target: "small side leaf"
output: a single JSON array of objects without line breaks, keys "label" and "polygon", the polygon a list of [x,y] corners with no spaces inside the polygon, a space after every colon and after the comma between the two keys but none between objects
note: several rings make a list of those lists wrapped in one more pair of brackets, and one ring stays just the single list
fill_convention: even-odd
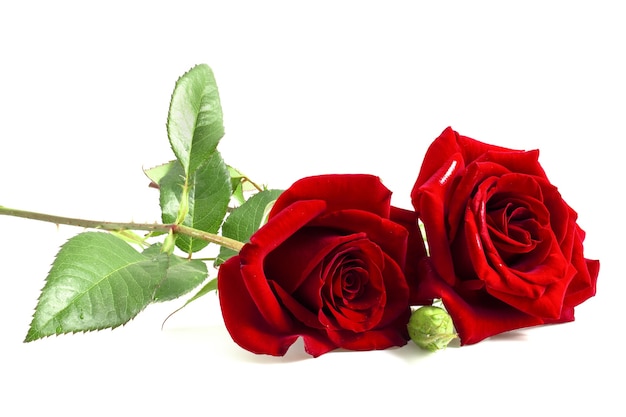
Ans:
[{"label": "small side leaf", "polygon": [[[172,300],[181,297],[200,285],[208,277],[208,270],[205,262],[201,260],[188,260],[175,255],[169,255],[169,267],[167,270],[166,276],[156,291],[154,298],[154,302],[160,302]],[[157,256],[161,251],[161,244],[156,244],[144,250],[143,255]]]},{"label": "small side leaf", "polygon": [[[256,232],[264,222],[272,203],[275,201],[282,192],[282,190],[264,190],[252,196],[240,206],[234,209],[226,219],[222,227],[222,235],[243,242],[247,242],[255,231]],[[215,262],[215,266],[218,266],[229,258],[237,253],[232,250],[221,246],[219,254]]]},{"label": "small side leaf", "polygon": [[[229,173],[223,160],[218,151],[214,151],[209,157],[205,164],[198,168],[190,178],[188,185],[189,189],[188,196],[188,212],[181,224],[210,233],[217,233],[226,215],[231,194],[231,182]],[[168,172],[159,183],[160,189],[160,201],[162,213],[162,222],[167,223],[174,223],[178,215],[183,193],[184,181],[184,174],[182,166],[177,163]],[[208,242],[187,236],[179,235],[176,241],[177,247],[187,253],[192,253],[200,250],[207,246]]]},{"label": "small side leaf", "polygon": [[180,307],[168,315],[161,326],[163,327],[166,321],[172,316],[179,311],[180,311],[192,302],[207,294],[212,291],[217,290],[217,278],[214,278],[202,287],[194,296],[189,299]]},{"label": "small side leaf", "polygon": [[146,256],[138,252],[122,240],[108,233],[96,232],[85,232],[72,238],[62,246],[47,277],[25,340],[27,342],[51,335],[114,328],[126,323],[133,318],[151,302],[158,287],[164,279],[168,264],[167,255]]},{"label": "small side leaf", "polygon": [[144,169],[144,174],[150,179],[152,183],[158,185],[161,181],[167,174],[179,161],[174,160],[148,169]]},{"label": "small side leaf", "polygon": [[231,180],[232,196],[235,200],[238,205],[239,205],[246,201],[243,192],[243,182],[244,176],[239,171],[229,165],[228,168],[230,174]]},{"label": "small side leaf", "polygon": [[253,184],[249,181],[245,175],[235,168],[229,165],[228,164],[228,169],[230,173],[231,178],[232,192],[232,196],[237,205],[240,205],[244,203],[246,199],[245,197],[245,193],[257,190]]},{"label": "small side leaf", "polygon": [[224,133],[222,110],[216,82],[212,70],[205,64],[201,64],[194,67],[177,80],[171,99],[167,122],[167,131],[172,150],[183,167],[185,176],[190,176],[208,157],[216,148]]}]

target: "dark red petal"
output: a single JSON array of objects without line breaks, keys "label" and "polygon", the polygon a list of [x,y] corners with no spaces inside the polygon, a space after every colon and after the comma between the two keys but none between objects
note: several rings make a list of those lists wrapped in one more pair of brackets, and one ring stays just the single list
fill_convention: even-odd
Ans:
[{"label": "dark red petal", "polygon": [[492,151],[499,151],[510,152],[515,150],[484,143],[465,136],[460,135],[449,126],[443,131],[439,137],[435,139],[426,152],[421,169],[416,182],[416,186],[420,186],[426,182],[439,171],[442,166],[449,166],[449,161],[454,155],[458,154],[466,166],[486,153]]},{"label": "dark red petal", "polygon": [[543,197],[543,202],[550,214],[550,227],[557,238],[564,252],[568,252],[567,246],[571,249],[572,241],[570,240],[572,236],[572,227],[576,222],[578,215],[564,200],[556,187],[545,180],[536,177],[537,182],[541,185]]},{"label": "dark red petal", "polygon": [[419,282],[422,275],[422,270],[419,265],[426,257],[426,249],[425,244],[418,222],[417,214],[413,211],[392,207],[390,215],[391,220],[403,226],[409,233],[405,263],[398,263],[400,267],[404,270],[406,281],[410,290],[409,305],[415,305],[430,304],[432,300],[420,298],[418,291]]},{"label": "dark red petal", "polygon": [[403,272],[398,264],[394,262],[391,258],[387,257],[384,263],[383,275],[384,281],[384,289],[386,293],[386,305],[384,313],[378,326],[381,327],[387,326],[397,320],[397,317],[404,315],[408,308],[411,294]]},{"label": "dark red petal", "polygon": [[524,151],[520,150],[505,150],[504,151],[500,150],[491,150],[479,156],[475,161],[478,162],[488,161],[505,167],[510,172],[534,176],[545,179],[547,178],[545,172],[538,161],[539,151],[537,150]]},{"label": "dark red petal", "polygon": [[310,328],[324,329],[324,327],[320,323],[318,318],[317,311],[312,311],[303,305],[301,301],[296,299],[279,285],[270,280],[270,284],[283,305],[293,316],[299,322]]},{"label": "dark red petal", "polygon": [[[327,264],[322,273],[324,282],[321,295],[324,301],[323,306],[319,313],[319,321],[330,329],[337,328],[359,332],[369,331],[380,323],[387,303],[387,299],[382,272],[386,259],[379,247],[363,236],[336,248],[331,257],[325,260]],[[347,289],[357,289],[359,293],[348,292]],[[350,278],[354,278],[351,283],[346,281]]]},{"label": "dark red petal", "polygon": [[334,175],[323,175],[304,178],[299,180],[281,194],[275,203],[270,213],[270,218],[278,213],[296,201],[305,200],[324,200],[327,204],[327,212],[348,209],[357,209],[373,213],[385,218],[389,218],[391,191],[384,186],[378,177],[364,174],[336,174]]},{"label": "dark red petal", "polygon": [[331,229],[316,227],[307,227],[296,232],[267,256],[264,261],[264,267],[267,278],[275,281],[289,293],[296,291],[304,284],[310,285],[304,281],[310,278],[312,273],[334,249],[343,244],[355,240],[356,234],[342,235]]},{"label": "dark red petal", "polygon": [[292,323],[272,291],[265,273],[264,263],[267,255],[324,210],[326,204],[322,201],[300,201],[294,203],[271,219],[250,238],[250,242],[241,249],[239,256],[241,264],[241,272],[248,292],[251,296],[265,320],[281,331],[287,331],[291,329]]},{"label": "dark red petal", "polygon": [[458,177],[448,190],[445,203],[446,216],[447,236],[450,241],[454,240],[459,229],[462,225],[466,210],[471,198],[479,185],[486,187],[495,184],[500,176],[509,173],[505,168],[497,164],[484,162],[482,163],[474,163],[466,167],[466,170],[458,172]]},{"label": "dark red petal", "polygon": [[456,279],[450,248],[448,224],[448,210],[446,205],[451,182],[451,178],[455,177],[459,171],[464,169],[461,154],[456,154],[428,180],[418,188],[413,188],[412,199],[415,210],[419,218],[423,221],[426,232],[426,238],[434,266],[444,280],[453,285]]},{"label": "dark red petal", "polygon": [[529,272],[513,271],[503,261],[492,242],[486,227],[479,231],[480,223],[484,224],[485,208],[485,203],[481,201],[475,203],[480,207],[472,207],[467,213],[465,225],[467,258],[471,260],[473,268],[478,278],[485,283],[485,288],[492,296],[517,309],[528,314],[544,318],[555,318],[560,316],[564,294],[572,277],[567,275],[567,262],[563,257],[553,237],[548,243],[552,243],[550,254],[544,261]]},{"label": "dark red petal", "polygon": [[[441,177],[440,170],[444,167],[450,166],[449,162],[456,154],[455,160],[462,159],[457,141],[458,135],[450,126],[443,131],[439,137],[434,140],[426,151],[415,186],[419,187],[431,180],[433,176]],[[447,168],[442,172],[446,173]]]},{"label": "dark red petal", "polygon": [[298,335],[280,330],[266,320],[259,310],[249,293],[240,272],[239,256],[234,256],[221,265],[218,272],[218,293],[224,322],[229,333],[236,344],[249,351],[258,354],[267,354],[277,356],[283,356],[291,345],[296,341]]},{"label": "dark red petal", "polygon": [[521,328],[542,324],[543,320],[537,317],[527,315],[487,295],[470,301],[466,300],[453,288],[440,279],[432,271],[426,275],[421,284],[421,290],[423,294],[427,294],[433,297],[442,299],[445,307],[452,319],[462,345],[474,344],[484,339],[500,333]]},{"label": "dark red petal", "polygon": [[397,316],[395,321],[386,327],[376,329],[361,333],[356,333],[344,330],[330,331],[328,334],[331,340],[338,346],[345,349],[361,351],[386,349],[392,347],[405,345],[409,339],[407,329],[407,325],[410,314],[410,309],[406,308],[403,314]]},{"label": "dark red petal", "polygon": [[583,255],[583,250],[584,231],[577,226],[576,229],[576,236],[574,240],[574,244],[572,260],[572,266],[576,272],[566,294],[564,304],[573,307],[578,305],[596,294],[596,290],[597,278],[599,274],[600,262],[596,260],[585,259]]},{"label": "dark red petal", "polygon": [[563,323],[570,322],[575,320],[575,310],[573,306],[564,306],[562,310],[562,313],[560,317],[556,319],[546,319],[544,320],[544,324],[558,324]]},{"label": "dark red petal", "polygon": [[328,352],[338,348],[338,346],[329,339],[325,333],[322,337],[319,333],[312,332],[308,332],[302,335],[305,351],[314,357],[318,357]]},{"label": "dark red petal", "polygon": [[353,209],[345,209],[322,215],[315,219],[312,224],[344,231],[346,233],[365,233],[369,240],[377,244],[380,248],[397,262],[402,265],[406,256],[407,247],[408,231],[400,225],[392,221],[369,212]]},{"label": "dark red petal", "polygon": [[[482,142],[466,136],[461,135],[457,133],[456,143],[462,154],[467,165],[474,161],[479,160],[487,154],[510,154],[524,151],[503,147]],[[493,159],[497,162],[497,158]]]}]

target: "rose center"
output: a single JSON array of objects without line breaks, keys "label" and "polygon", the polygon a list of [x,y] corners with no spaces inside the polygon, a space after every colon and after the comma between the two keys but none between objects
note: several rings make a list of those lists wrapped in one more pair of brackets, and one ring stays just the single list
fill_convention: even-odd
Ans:
[{"label": "rose center", "polygon": [[367,239],[358,239],[339,246],[325,258],[321,271],[321,276],[323,283],[321,290],[322,305],[320,321],[327,323],[331,326],[360,332],[369,329],[379,321],[385,304],[385,299],[382,284],[381,264],[382,260],[380,248]]},{"label": "rose center", "polygon": [[543,196],[540,189],[535,181],[526,177],[515,177],[507,176],[492,184],[487,194],[485,223],[489,237],[500,258],[510,267],[528,270],[544,258],[550,240],[548,235],[550,219],[549,213],[543,201]]},{"label": "rose center", "polygon": [[332,279],[338,283],[338,292],[334,295],[341,298],[345,301],[350,301],[358,297],[362,294],[364,288],[367,284],[368,278],[367,272],[361,260],[346,255],[340,262],[340,266],[337,272],[337,276]]}]

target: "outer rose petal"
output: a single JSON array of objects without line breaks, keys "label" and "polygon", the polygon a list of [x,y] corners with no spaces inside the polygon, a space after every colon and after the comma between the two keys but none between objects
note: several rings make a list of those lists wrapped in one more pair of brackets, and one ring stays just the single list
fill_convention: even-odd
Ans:
[{"label": "outer rose petal", "polygon": [[240,252],[241,272],[247,289],[261,313],[267,321],[283,331],[287,331],[292,326],[292,322],[276,298],[268,282],[264,269],[264,259],[268,254],[325,209],[324,201],[297,201],[271,219],[250,238],[250,242],[244,246]]},{"label": "outer rose petal", "polygon": [[507,305],[492,298],[486,298],[470,300],[465,299],[452,287],[439,278],[427,261],[423,266],[425,270],[424,277],[420,284],[420,293],[435,298],[441,298],[452,319],[462,345],[473,344],[493,335],[516,329],[542,324],[543,320],[539,318],[527,315]]},{"label": "outer rose petal", "polygon": [[247,350],[259,354],[266,354],[278,356],[283,356],[291,345],[297,340],[298,335],[291,333],[282,333],[277,331],[275,326],[269,323],[260,312],[248,291],[240,272],[239,256],[234,256],[221,265],[218,272],[218,292],[223,318],[227,329],[235,343]]},{"label": "outer rose petal", "polygon": [[455,285],[456,277],[453,265],[454,265],[449,246],[449,220],[446,216],[447,212],[446,201],[452,179],[465,169],[460,154],[455,154],[420,187],[414,186],[412,193],[412,202],[419,218],[423,221],[426,232],[426,238],[430,251],[430,255],[436,265],[441,277],[450,285]]},{"label": "outer rose petal", "polygon": [[410,310],[407,310],[407,314],[400,316],[397,320],[395,325],[381,329],[368,331],[366,334],[360,333],[336,332],[328,332],[332,340],[336,340],[341,348],[358,351],[377,350],[388,349],[386,348],[404,346],[409,339],[408,335],[403,335],[398,329],[406,328],[406,324],[409,320]]},{"label": "outer rose petal", "polygon": [[306,200],[324,200],[327,204],[327,211],[331,212],[346,209],[357,209],[372,213],[384,218],[389,218],[391,191],[383,185],[378,177],[370,175],[354,174],[338,175],[324,175],[304,178],[296,182],[281,194],[275,203],[270,213],[270,218],[295,201]]},{"label": "outer rose petal", "polygon": [[596,294],[596,285],[600,264],[598,260],[591,260],[583,257],[583,245],[584,233],[578,226],[576,232],[576,236],[574,244],[574,251],[575,255],[572,260],[572,265],[576,272],[565,298],[564,304],[568,306],[575,306],[580,304]]},{"label": "outer rose petal", "polygon": [[423,269],[420,264],[426,260],[426,250],[423,237],[418,225],[418,219],[417,214],[413,211],[395,207],[391,207],[391,220],[403,226],[409,233],[407,245],[406,258],[404,265],[406,280],[410,290],[409,305],[428,305],[432,303],[432,298],[421,298],[418,289],[423,273]]},{"label": "outer rose petal", "polygon": [[447,127],[435,141],[431,145],[426,152],[422,166],[416,182],[416,186],[420,186],[430,179],[442,166],[449,166],[448,162],[450,157],[457,154],[467,163],[471,162],[488,151],[511,151],[511,149],[501,147],[487,144],[475,140],[458,134],[451,127]]}]

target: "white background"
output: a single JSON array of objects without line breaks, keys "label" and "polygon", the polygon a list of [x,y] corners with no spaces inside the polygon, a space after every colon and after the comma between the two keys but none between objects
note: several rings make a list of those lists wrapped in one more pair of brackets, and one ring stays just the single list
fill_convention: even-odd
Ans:
[{"label": "white background", "polygon": [[410,208],[409,194],[427,146],[447,126],[476,139],[512,148],[541,149],[540,161],[565,198],[579,213],[579,224],[587,231],[586,256],[602,260],[597,296],[579,307],[575,323],[521,330],[466,347],[425,354],[412,345],[380,352],[333,352],[316,359],[309,358],[297,342],[284,358],[259,357],[242,350],[231,341],[221,321],[217,296],[208,296],[171,318],[161,331],[161,322],[181,301],[151,306],[125,328],[23,343],[43,281],[60,244],[82,230],[0,216],[0,415],[293,415],[448,415],[479,412],[484,415],[623,415],[623,338],[624,180],[622,149],[626,111],[625,16],[619,1],[433,2],[318,1],[312,2],[241,1],[167,2],[4,2],[0,7],[0,205],[61,215],[107,220],[159,221],[158,194],[148,187],[141,169],[172,159],[164,125],[175,79],[197,63],[207,63],[214,69],[222,101],[226,134],[219,147],[226,161],[273,188],[285,188],[303,175],[361,171],[378,175],[394,193],[394,204]]}]

